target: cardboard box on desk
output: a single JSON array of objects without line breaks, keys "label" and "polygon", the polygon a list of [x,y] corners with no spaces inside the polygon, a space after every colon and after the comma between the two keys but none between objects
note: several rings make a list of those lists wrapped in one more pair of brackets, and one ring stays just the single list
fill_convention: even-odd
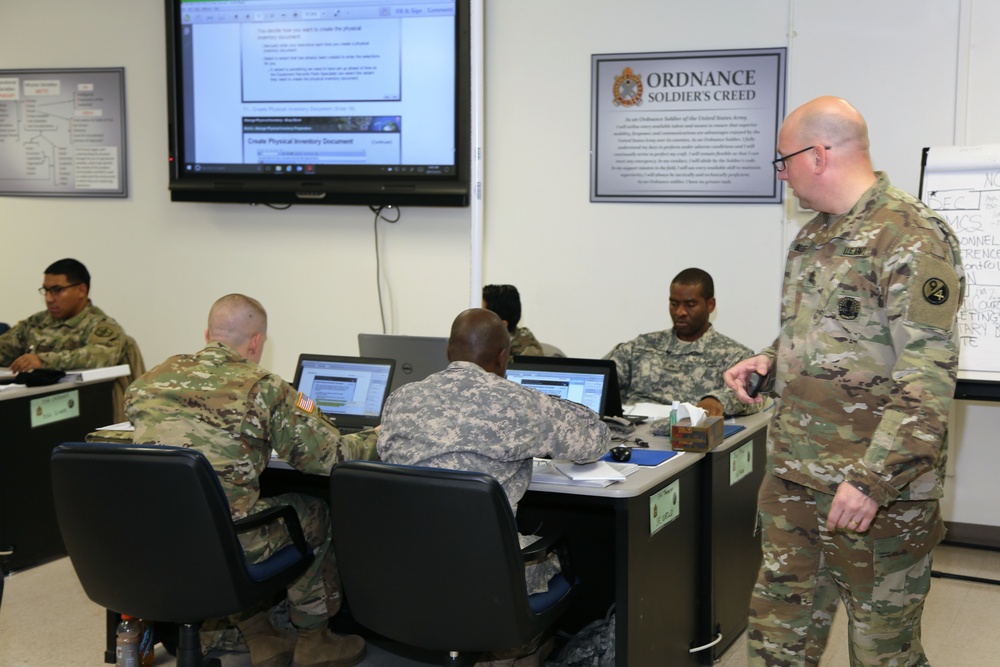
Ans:
[{"label": "cardboard box on desk", "polygon": [[723,442],[724,438],[724,421],[723,417],[705,417],[697,426],[691,426],[691,420],[687,418],[681,419],[674,424],[671,431],[671,445],[673,450],[680,451],[687,451],[703,453],[711,450]]}]

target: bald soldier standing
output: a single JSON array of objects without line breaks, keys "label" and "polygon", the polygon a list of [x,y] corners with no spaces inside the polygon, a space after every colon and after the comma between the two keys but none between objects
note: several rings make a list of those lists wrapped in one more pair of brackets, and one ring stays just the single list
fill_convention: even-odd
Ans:
[{"label": "bald soldier standing", "polygon": [[823,96],[792,111],[780,130],[774,166],[779,180],[787,181],[801,203],[819,213],[799,232],[788,253],[783,286],[780,335],[769,349],[726,370],[726,383],[742,401],[750,401],[744,387],[750,372],[773,373],[778,403],[768,431],[767,470],[758,497],[764,559],[751,601],[749,635],[750,665],[776,667],[816,665],[822,656],[838,592],[848,614],[852,666],[901,665],[921,667],[929,664],[922,648],[920,622],[931,573],[931,550],[945,535],[939,505],[944,481],[948,417],[956,382],[958,353],[954,329],[964,281],[958,242],[946,221],[915,198],[891,185],[885,173],[873,171],[867,126],[861,114],[844,99]]},{"label": "bald soldier standing", "polygon": [[[211,308],[205,337],[207,346],[196,354],[173,356],[135,381],[126,394],[126,414],[135,426],[133,442],[191,447],[203,453],[216,471],[230,504],[234,521],[276,505],[291,505],[296,510],[306,538],[315,553],[314,563],[287,590],[289,618],[298,631],[297,641],[277,632],[263,611],[237,624],[249,648],[253,667],[286,666],[293,658],[297,667],[338,667],[358,664],[365,654],[365,643],[359,636],[336,637],[327,630],[327,620],[338,612],[341,604],[339,584],[331,546],[331,533],[327,504],[320,499],[295,493],[261,499],[259,479],[273,451],[301,472],[327,474],[335,463],[350,458],[374,458],[375,430],[344,436],[316,407],[314,402],[276,375],[259,366],[267,331],[267,315],[259,302],[242,294],[231,294],[218,299]],[[269,534],[267,528],[239,535],[249,563],[256,562],[289,542],[285,533]]]}]

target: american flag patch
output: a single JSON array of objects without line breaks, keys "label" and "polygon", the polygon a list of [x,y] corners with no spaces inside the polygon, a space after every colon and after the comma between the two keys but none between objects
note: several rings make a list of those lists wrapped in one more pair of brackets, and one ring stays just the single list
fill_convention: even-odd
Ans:
[{"label": "american flag patch", "polygon": [[303,393],[300,392],[298,398],[297,407],[305,412],[309,413],[313,412],[315,406],[314,401]]}]

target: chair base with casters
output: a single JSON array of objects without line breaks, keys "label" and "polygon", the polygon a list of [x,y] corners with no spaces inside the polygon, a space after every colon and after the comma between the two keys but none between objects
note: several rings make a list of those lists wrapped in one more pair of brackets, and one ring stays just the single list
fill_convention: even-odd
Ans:
[{"label": "chair base with casters", "polygon": [[[149,621],[174,623],[180,626],[177,650],[177,667],[198,667],[213,663],[203,661],[198,633],[202,620],[255,610],[283,590],[306,570],[313,558],[293,508],[285,506],[273,507],[233,522],[227,498],[211,465],[199,451],[180,447],[94,443],[65,443],[52,451],[51,470],[56,513],[65,546],[84,591],[91,600],[104,607]],[[247,564],[237,535],[277,522],[283,524],[291,542],[260,563]]]},{"label": "chair base with casters", "polygon": [[[563,541],[555,535],[538,541],[521,551],[512,509],[501,485],[493,477],[480,473],[362,461],[346,461],[334,467],[330,476],[332,534],[345,599],[355,621],[389,639],[411,647],[442,652],[442,664],[455,667],[472,663],[478,654],[513,650],[525,646],[547,632],[573,601],[577,590]],[[543,560],[549,552],[559,555],[563,570],[553,578],[547,592],[529,596],[525,581],[525,563]]]}]

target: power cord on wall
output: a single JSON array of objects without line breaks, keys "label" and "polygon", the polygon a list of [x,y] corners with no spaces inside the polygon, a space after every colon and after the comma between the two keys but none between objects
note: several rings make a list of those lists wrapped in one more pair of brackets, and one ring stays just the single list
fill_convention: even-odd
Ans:
[{"label": "power cord on wall", "polygon": [[[395,223],[399,221],[401,217],[401,210],[390,205],[376,206],[373,205],[369,207],[375,215],[374,218],[374,234],[376,266],[376,288],[378,296],[380,314],[383,334],[388,333],[386,326],[386,320],[384,311],[382,290],[380,252],[379,248],[378,225],[379,218],[389,223]],[[382,215],[384,210],[395,208],[397,214],[393,220]]]}]

